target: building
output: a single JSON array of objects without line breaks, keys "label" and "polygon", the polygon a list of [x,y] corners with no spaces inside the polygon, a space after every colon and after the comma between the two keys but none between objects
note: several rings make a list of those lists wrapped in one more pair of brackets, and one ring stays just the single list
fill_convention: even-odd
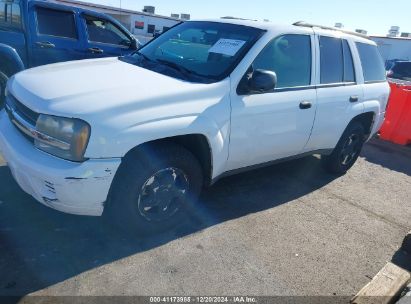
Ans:
[{"label": "building", "polygon": [[152,38],[155,33],[162,32],[179,23],[182,19],[187,20],[186,17],[190,18],[188,14],[181,14],[181,20],[180,18],[164,16],[155,14],[155,7],[151,6],[145,6],[142,12],[124,9],[91,3],[74,0],[55,0],[53,1],[73,6],[80,7],[109,15],[115,18],[120,22],[143,43],[145,43]]},{"label": "building", "polygon": [[382,56],[385,61],[398,60],[411,60],[411,33],[400,33],[400,28],[396,26],[392,26],[389,31],[387,36],[369,36],[373,41],[377,43]]}]

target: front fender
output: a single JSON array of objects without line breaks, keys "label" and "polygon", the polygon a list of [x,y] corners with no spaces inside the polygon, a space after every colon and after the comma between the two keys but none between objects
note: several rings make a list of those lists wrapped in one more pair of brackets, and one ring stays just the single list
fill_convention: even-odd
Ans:
[{"label": "front fender", "polygon": [[0,60],[0,70],[1,70],[7,62],[7,70],[9,74],[9,77],[25,69],[24,63],[15,49],[8,45],[0,43],[0,58],[2,58],[2,60]]},{"label": "front fender", "polygon": [[116,134],[107,134],[107,136],[99,136],[92,139],[86,153],[86,157],[91,158],[98,158],[103,156],[100,154],[124,157],[129,151],[138,146],[145,143],[177,136],[190,135],[196,134],[205,136],[210,146],[213,167],[212,178],[216,177],[224,171],[229,151],[229,111],[227,111],[227,119],[218,122],[206,116],[183,116],[147,122],[143,124],[135,125]]}]

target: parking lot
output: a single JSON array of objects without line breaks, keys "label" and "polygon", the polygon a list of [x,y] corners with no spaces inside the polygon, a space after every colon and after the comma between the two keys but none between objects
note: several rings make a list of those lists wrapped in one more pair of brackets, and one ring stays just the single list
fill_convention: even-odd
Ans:
[{"label": "parking lot", "polygon": [[277,295],[307,295],[352,296],[374,276],[386,262],[394,258],[404,236],[411,228],[411,149],[374,140],[364,148],[361,159],[347,175],[339,178],[324,173],[317,157],[310,157],[227,178],[205,191],[201,201],[205,205],[201,219],[188,229],[145,239],[127,239],[105,229],[101,219],[66,215],[44,207],[22,192],[13,180],[4,162],[0,157],[0,295],[112,295]]}]

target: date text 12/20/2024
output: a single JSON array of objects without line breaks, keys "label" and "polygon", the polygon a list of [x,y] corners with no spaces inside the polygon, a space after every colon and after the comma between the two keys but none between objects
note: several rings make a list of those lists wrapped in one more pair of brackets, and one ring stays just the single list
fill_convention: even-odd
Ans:
[{"label": "date text 12/20/2024", "polygon": [[177,296],[173,297],[167,296],[165,297],[150,297],[150,303],[257,303],[257,299],[255,297],[241,296],[233,296],[229,297],[225,296],[219,297],[210,297],[202,296],[190,297],[184,296],[186,297],[179,297]]}]

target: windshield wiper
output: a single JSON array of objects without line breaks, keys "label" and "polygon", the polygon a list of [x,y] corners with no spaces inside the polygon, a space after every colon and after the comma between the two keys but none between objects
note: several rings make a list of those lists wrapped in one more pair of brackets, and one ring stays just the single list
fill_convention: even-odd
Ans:
[{"label": "windshield wiper", "polygon": [[166,66],[173,68],[173,69],[178,71],[182,74],[187,77],[193,76],[201,78],[201,79],[209,81],[209,79],[214,79],[217,77],[210,75],[203,75],[177,64],[173,62],[162,59],[157,59],[156,62],[160,63]]},{"label": "windshield wiper", "polygon": [[158,62],[169,67],[173,68],[173,69],[178,71],[186,75],[196,74],[195,72],[188,69],[173,62],[161,59],[157,59],[156,62]]},{"label": "windshield wiper", "polygon": [[156,61],[150,58],[144,54],[139,51],[136,51],[138,52],[134,52],[143,58],[147,61],[152,62],[156,62]]}]

